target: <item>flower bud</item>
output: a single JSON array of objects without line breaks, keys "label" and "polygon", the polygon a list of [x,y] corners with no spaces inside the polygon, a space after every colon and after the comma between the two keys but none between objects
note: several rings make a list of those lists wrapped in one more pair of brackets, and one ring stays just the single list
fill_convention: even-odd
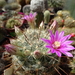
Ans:
[{"label": "flower bud", "polygon": [[41,29],[39,30],[44,29],[44,23],[43,20],[40,24],[39,29]]},{"label": "flower bud", "polygon": [[35,50],[34,52],[34,56],[37,58],[40,58],[42,54],[39,50]]},{"label": "flower bud", "polygon": [[4,45],[5,49],[5,50],[11,54],[16,54],[17,50],[17,47],[11,44],[8,44]]}]

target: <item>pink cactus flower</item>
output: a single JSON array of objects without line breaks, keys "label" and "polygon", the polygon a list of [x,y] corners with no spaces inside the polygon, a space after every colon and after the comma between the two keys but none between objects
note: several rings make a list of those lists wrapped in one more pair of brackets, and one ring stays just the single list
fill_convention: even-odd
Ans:
[{"label": "pink cactus flower", "polygon": [[37,14],[35,12],[34,14],[30,13],[29,15],[25,15],[25,16],[21,18],[25,20],[26,19],[29,25],[34,26],[35,20],[35,18]]},{"label": "pink cactus flower", "polygon": [[64,31],[60,32],[60,34],[57,30],[54,35],[51,30],[50,32],[50,39],[48,40],[49,39],[44,39],[42,38],[43,41],[47,43],[46,48],[47,48],[51,49],[47,52],[50,53],[54,53],[60,57],[61,57],[62,53],[63,54],[69,57],[73,57],[73,56],[69,51],[73,50],[74,49],[75,49],[71,44],[73,41],[68,40],[71,38],[71,35],[68,35],[64,36]]}]

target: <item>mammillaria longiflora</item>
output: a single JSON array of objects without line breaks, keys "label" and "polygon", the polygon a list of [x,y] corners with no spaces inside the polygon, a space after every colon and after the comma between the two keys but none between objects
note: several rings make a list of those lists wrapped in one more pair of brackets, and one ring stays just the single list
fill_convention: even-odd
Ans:
[{"label": "mammillaria longiflora", "polygon": [[[39,29],[25,29],[23,33],[18,27],[15,27],[15,33],[16,33],[17,37],[16,39],[10,39],[10,43],[11,43],[11,45],[13,45],[13,46],[17,46],[17,49],[14,47],[14,49],[16,49],[16,52],[19,51],[19,53],[15,53],[15,56],[16,56],[17,60],[14,59],[15,57],[13,58],[14,59],[14,62],[13,63],[15,64],[15,72],[16,72],[16,75],[18,75],[18,74],[21,75],[22,72],[22,75],[26,75],[27,73],[28,75],[34,75],[35,74],[35,75],[50,75],[51,74],[53,75],[54,71],[57,70],[60,67],[58,65],[60,61],[61,54],[59,53],[60,52],[60,50],[57,50],[57,49],[61,44],[64,44],[65,45],[68,42],[69,44],[65,46],[66,48],[65,49],[68,49],[65,51],[63,50],[64,48],[63,47],[61,51],[63,50],[64,52],[67,52],[67,53],[63,53],[66,54],[67,56],[72,57],[72,54],[71,53],[68,53],[68,51],[69,51],[75,48],[74,47],[70,45],[72,42],[71,41],[65,41],[68,40],[69,38],[68,36],[64,36],[64,32],[62,32],[60,34],[57,33],[57,31],[55,32],[55,34],[53,34],[50,32],[50,35],[48,31],[40,29],[42,28],[42,24],[41,27],[39,27]],[[48,46],[51,45],[53,41],[55,40],[56,42],[54,42],[55,47],[52,48],[52,47]],[[43,42],[44,41],[49,44],[46,46],[47,48],[44,47],[46,44]],[[46,49],[49,48],[52,49],[51,51],[50,50],[49,51]],[[8,51],[5,44],[5,49]],[[46,39],[43,39],[41,40],[40,38],[46,38]],[[53,48],[55,48],[55,50],[53,51]],[[12,51],[9,53],[12,54]],[[56,40],[59,39],[60,41]],[[18,61],[15,63],[15,61]],[[19,69],[19,67],[22,67]],[[48,51],[49,53],[46,52]],[[47,40],[48,38],[49,40]],[[63,39],[64,41],[62,41]],[[57,48],[55,48],[56,46]],[[61,35],[59,36],[59,35]],[[53,39],[54,38],[54,40]],[[50,42],[52,42],[50,43]],[[62,42],[64,42],[62,43]],[[10,48],[9,49],[10,50]],[[55,53],[57,53],[55,54]],[[58,54],[56,55],[56,54]],[[68,54],[70,54],[68,55]],[[62,35],[62,36],[61,36]],[[54,37],[55,37],[55,38]],[[43,40],[43,41],[42,41]],[[61,41],[61,42],[60,42]],[[60,43],[59,42],[60,42]],[[60,44],[61,43],[61,44]],[[8,46],[9,47],[9,46]],[[67,47],[66,46],[67,46]],[[57,51],[56,50],[57,50]],[[56,51],[56,52],[55,51]],[[62,52],[61,52],[62,53]],[[17,65],[18,65],[18,66]]]}]

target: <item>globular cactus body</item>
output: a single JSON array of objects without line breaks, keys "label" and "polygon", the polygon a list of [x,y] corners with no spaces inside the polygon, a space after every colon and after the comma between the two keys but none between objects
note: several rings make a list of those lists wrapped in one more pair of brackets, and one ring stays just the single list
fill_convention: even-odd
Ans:
[{"label": "globular cactus body", "polygon": [[64,21],[64,26],[67,27],[75,27],[75,20],[71,17],[67,17]]},{"label": "globular cactus body", "polygon": [[42,12],[45,8],[45,3],[44,5],[45,0],[38,0],[34,1],[36,0],[31,0],[30,7],[31,11],[36,12]]},{"label": "globular cactus body", "polygon": [[57,12],[58,13],[56,14],[64,19],[67,17],[70,17],[70,12],[66,10],[60,10]]},{"label": "globular cactus body", "polygon": [[63,19],[59,16],[55,17],[54,16],[53,20],[57,21],[57,22],[60,28],[63,24],[63,21],[62,23]]},{"label": "globular cactus body", "polygon": [[[21,75],[20,73],[21,73],[22,71],[22,75],[26,75],[26,74],[31,75],[33,75],[35,72],[35,75],[37,75],[37,73],[41,75],[47,74],[45,75],[49,74],[53,74],[55,70],[54,70],[53,66],[57,68],[59,63],[59,58],[54,54],[48,54],[46,53],[47,49],[48,48],[44,48],[45,43],[41,40],[39,39],[43,37],[44,38],[50,38],[48,36],[48,32],[47,34],[45,30],[43,30],[41,31],[37,29],[36,30],[30,29],[25,30],[25,31],[23,34],[19,29],[16,31],[17,37],[17,39],[10,39],[10,43],[18,47],[17,49],[23,53],[22,55],[18,56],[17,61],[18,59],[17,63],[13,63],[15,62],[12,63],[19,65],[17,66],[22,65],[23,65],[19,71],[17,71],[16,70],[16,75],[18,75],[17,73],[19,73],[19,75]],[[16,66],[15,70],[17,68],[18,70],[18,68],[16,65],[15,68]],[[16,59],[14,58],[13,58],[14,60]],[[24,70],[21,70],[22,69]]]},{"label": "globular cactus body", "polygon": [[28,14],[30,13],[30,5],[25,5],[23,8],[23,13]]},{"label": "globular cactus body", "polygon": [[8,19],[8,20],[5,27],[8,28],[14,28],[14,26],[18,26],[22,24],[21,23],[20,20],[14,19],[15,18],[12,18]]},{"label": "globular cactus body", "polygon": [[47,24],[49,23],[50,19],[50,13],[47,9],[44,13],[44,23]]}]

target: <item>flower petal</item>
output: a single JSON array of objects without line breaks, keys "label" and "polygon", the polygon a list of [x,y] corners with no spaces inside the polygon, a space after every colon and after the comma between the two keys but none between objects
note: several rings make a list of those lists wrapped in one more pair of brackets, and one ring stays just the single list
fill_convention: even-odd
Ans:
[{"label": "flower petal", "polygon": [[63,42],[71,38],[69,37],[72,35],[67,35],[63,37],[62,37],[60,41]]},{"label": "flower petal", "polygon": [[57,51],[56,50],[56,54],[60,57],[61,57],[61,52]]},{"label": "flower petal", "polygon": [[67,52],[63,53],[63,54],[69,57],[73,57],[73,56],[70,52]]},{"label": "flower petal", "polygon": [[51,48],[53,46],[47,45],[46,44],[46,48]]},{"label": "flower petal", "polygon": [[64,35],[64,31],[63,31],[59,33],[59,41]]},{"label": "flower petal", "polygon": [[54,33],[53,35],[52,31],[50,31],[50,39],[53,43],[54,41]]},{"label": "flower petal", "polygon": [[63,37],[64,35],[64,31],[63,31],[59,33],[59,37]]},{"label": "flower petal", "polygon": [[55,53],[55,49],[51,49],[51,53]]},{"label": "flower petal", "polygon": [[61,44],[65,44],[65,45],[73,43],[73,41],[66,41]]},{"label": "flower petal", "polygon": [[[60,58],[61,56],[61,54],[68,55],[66,56],[73,57],[73,55],[69,52],[67,51],[70,51],[74,49],[75,49],[72,45],[69,45],[74,41],[69,41],[69,40],[71,36],[70,35],[64,36],[64,32],[63,31],[59,33],[58,31],[55,32],[55,36],[52,32],[51,30],[50,33],[50,39],[49,40],[45,39],[41,39],[49,45],[46,45],[46,49],[47,48],[51,49],[47,52],[50,53],[56,53],[56,56],[57,54]],[[58,47],[54,47],[54,43],[57,42],[55,41],[60,42],[60,46]]]},{"label": "flower petal", "polygon": [[57,30],[55,33],[54,39],[57,41],[59,36],[58,37],[59,34]]},{"label": "flower petal", "polygon": [[49,44],[51,44],[50,40],[45,39],[41,38],[41,40]]},{"label": "flower petal", "polygon": [[64,50],[68,51],[73,50],[75,49],[75,47],[74,47],[71,45],[66,44],[68,45],[63,44],[65,45],[61,45],[61,47],[57,49],[60,50]]},{"label": "flower petal", "polygon": [[47,53],[51,53],[51,49],[50,51],[49,49]]}]

